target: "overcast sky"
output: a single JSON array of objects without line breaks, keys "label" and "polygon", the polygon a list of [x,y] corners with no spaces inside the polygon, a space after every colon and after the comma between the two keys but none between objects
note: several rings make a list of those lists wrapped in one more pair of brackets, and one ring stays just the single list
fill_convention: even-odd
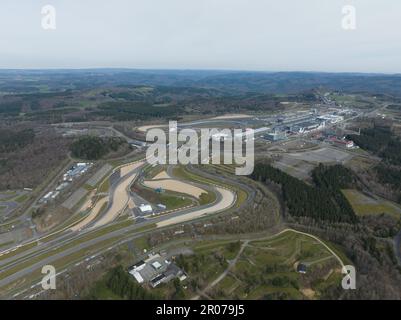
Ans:
[{"label": "overcast sky", "polygon": [[[109,67],[179,69],[227,69],[281,71],[343,71],[401,73],[401,0],[150,0],[0,0],[0,68],[74,68]],[[42,18],[41,7],[49,3],[56,8],[56,30],[44,30],[41,25]],[[342,7],[350,3],[356,7],[356,30],[347,31],[342,28]]]}]

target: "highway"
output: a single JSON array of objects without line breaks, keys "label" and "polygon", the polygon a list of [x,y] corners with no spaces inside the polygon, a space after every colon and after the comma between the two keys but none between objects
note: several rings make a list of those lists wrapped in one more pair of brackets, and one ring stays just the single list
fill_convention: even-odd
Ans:
[{"label": "highway", "polygon": [[[126,207],[129,199],[129,187],[133,181],[139,177],[145,163],[144,161],[139,161],[137,166],[134,166],[121,177],[111,184],[108,197],[109,201],[107,208],[99,217],[94,217],[86,224],[81,224],[87,217],[75,222],[63,229],[46,235],[46,238],[35,238],[31,241],[24,244],[27,250],[20,249],[11,255],[0,255],[0,288],[4,287],[23,277],[28,276],[46,264],[51,264],[60,259],[106,241],[113,241],[113,244],[108,244],[108,246],[135,238],[154,231],[157,228],[171,227],[177,224],[184,224],[207,217],[211,214],[226,212],[235,205],[236,193],[218,184],[218,182],[214,185],[195,182],[190,183],[216,194],[215,201],[206,205],[179,210],[156,216],[149,216],[139,221],[132,220],[132,224],[115,220]],[[233,186],[245,190],[249,196],[241,206],[250,205],[256,192],[237,179],[233,179],[218,176],[217,180],[224,184]],[[216,181],[216,176],[201,170],[189,164],[187,169],[197,175]],[[172,177],[172,171],[169,165],[168,173]],[[6,298],[10,298],[16,289]],[[98,248],[100,253],[105,248]],[[27,283],[23,286],[31,285]],[[79,225],[79,228],[73,226]],[[84,255],[81,260],[85,259]]]},{"label": "highway", "polygon": [[[68,256],[81,250],[100,243],[104,241],[114,239],[124,239],[127,241],[133,237],[138,237],[153,230],[144,230],[144,227],[157,225],[156,228],[160,228],[173,225],[176,223],[188,223],[196,219],[203,218],[205,214],[215,213],[219,212],[226,211],[233,206],[235,196],[233,192],[228,190],[223,191],[220,187],[204,185],[193,183],[216,194],[216,198],[215,202],[205,205],[177,211],[164,215],[149,217],[145,220],[116,230],[107,231],[107,228],[117,225],[122,222],[111,222],[95,229],[93,222],[89,224],[90,228],[81,230],[77,232],[72,232],[70,228],[58,234],[56,238],[41,242],[33,247],[9,257],[4,257],[0,262],[0,288],[5,286],[22,277],[27,276],[44,265]],[[139,166],[132,171],[129,175],[118,179],[114,185],[110,188],[110,199],[117,191],[119,185],[128,180],[135,179],[137,173],[143,166]],[[12,268],[17,268],[23,263],[30,265],[21,268],[17,271],[5,277],[1,278],[1,274]],[[106,230],[106,232],[88,240],[88,236],[99,230]],[[224,179],[226,183],[230,183],[239,187],[246,187],[242,184],[228,179]],[[231,200],[225,202],[221,205],[223,198],[228,197],[226,192],[232,194]],[[40,258],[44,255],[43,259],[31,264],[29,262],[36,258]],[[60,248],[70,245],[67,249],[60,251]],[[102,216],[106,216],[108,210]],[[251,191],[249,187],[245,189]],[[188,217],[184,219],[178,217]],[[177,222],[173,221],[178,218]],[[74,246],[70,247],[73,242]],[[166,223],[162,222],[170,221]]]}]

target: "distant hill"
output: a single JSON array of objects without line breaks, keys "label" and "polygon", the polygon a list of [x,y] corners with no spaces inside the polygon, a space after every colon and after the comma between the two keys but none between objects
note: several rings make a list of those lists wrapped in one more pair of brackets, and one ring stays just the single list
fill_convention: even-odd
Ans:
[{"label": "distant hill", "polygon": [[343,73],[297,72],[246,72],[234,71],[156,70],[112,69],[84,69],[82,70],[0,70],[0,92],[6,93],[43,92],[43,87],[46,86],[46,90],[51,91],[92,88],[103,86],[140,85],[201,88],[220,90],[226,94],[235,94],[247,92],[285,94],[302,92],[321,87],[326,89],[347,92],[364,92],[374,94],[388,94],[401,97],[401,74],[393,75],[377,74]]}]

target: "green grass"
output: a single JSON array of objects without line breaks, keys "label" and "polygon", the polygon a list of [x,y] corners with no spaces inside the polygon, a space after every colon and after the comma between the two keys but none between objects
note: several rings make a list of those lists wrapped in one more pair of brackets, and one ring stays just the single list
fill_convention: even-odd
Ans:
[{"label": "green grass", "polygon": [[401,208],[396,204],[390,202],[386,200],[377,200],[369,197],[363,194],[356,190],[352,189],[345,190],[341,190],[353,208],[356,214],[361,216],[366,215],[379,215],[384,213],[392,216],[397,219],[401,219]]},{"label": "green grass", "polygon": [[[27,261],[20,263],[14,267],[0,273],[0,279],[3,279],[12,274],[46,258],[85,242],[108,233],[133,224],[133,221],[125,221],[96,231],[86,235],[85,236],[52,251],[35,257]],[[75,261],[89,255],[91,252],[95,252],[112,244],[121,239],[121,237],[116,237],[104,240],[98,243],[57,260],[52,264],[57,268],[62,268]],[[133,232],[143,232],[156,227],[156,224],[151,224],[137,229]],[[37,246],[36,242],[28,246],[22,247],[13,254],[7,255],[8,258],[20,252],[20,249],[24,251],[28,249],[32,246]],[[32,273],[32,276],[37,275],[38,269]]]},{"label": "green grass", "polygon": [[135,233],[143,232],[151,229],[156,228],[156,224],[149,224],[151,225],[147,225],[140,228],[135,229]]},{"label": "green grass", "polygon": [[12,257],[20,253],[30,249],[36,246],[37,244],[37,242],[32,242],[30,243],[22,246],[16,250],[8,253],[9,254],[5,254],[1,256],[0,255],[0,260],[1,260]]},{"label": "green grass", "polygon": [[[332,286],[340,283],[334,282],[341,278],[341,274],[331,271],[333,275],[326,279],[322,278],[322,274],[326,275],[331,270],[337,269],[341,266],[326,248],[313,238],[288,231],[276,237],[250,241],[237,262],[228,275],[215,287],[208,294],[214,299],[259,299],[263,298],[274,299],[282,298],[287,299],[304,299],[303,289],[312,289],[317,296]],[[230,240],[220,240],[216,241],[208,241],[196,242],[191,245],[194,255],[185,258],[190,266],[188,272],[189,276],[196,279],[200,278],[209,283],[218,277],[224,270],[225,265],[220,263],[219,257],[224,260],[231,260],[239,254],[240,243]],[[309,264],[308,271],[308,276],[315,285],[304,287],[303,275],[296,272],[295,262],[301,262]],[[320,269],[324,271],[319,273],[314,271]],[[336,254],[339,248],[335,248]],[[215,266],[209,266],[212,262]]]},{"label": "green grass", "polygon": [[162,194],[161,196],[160,194],[160,203],[164,204],[167,208],[169,210],[177,209],[191,205],[193,202],[188,198],[183,198],[166,195]]},{"label": "green grass", "polygon": [[85,189],[88,191],[92,191],[94,188],[94,187],[88,184],[84,184],[83,187]]},{"label": "green grass", "polygon": [[14,243],[14,241],[10,241],[8,242],[0,243],[0,248],[7,246],[13,243]]},{"label": "green grass", "polygon": [[26,201],[27,199],[28,201],[29,195],[30,194],[25,193],[27,194],[23,194],[15,198],[14,201],[19,202],[17,203],[22,203]]},{"label": "green grass", "polygon": [[[68,249],[72,248],[93,238],[98,237],[91,234],[78,239],[73,241],[69,243],[49,252],[32,257],[28,260],[21,262],[15,266],[0,273],[0,279],[3,279],[29,266],[41,261],[58,253],[60,253]],[[116,241],[117,237],[116,238],[108,239],[91,246],[92,249],[102,247],[106,243],[108,244],[112,242]],[[60,264],[58,266],[62,267],[67,263],[61,264],[62,260],[63,261],[71,256],[76,256],[80,252],[89,250],[89,248],[86,248],[79,251],[61,259],[57,260]],[[52,265],[56,266],[56,262]]]},{"label": "green grass", "polygon": [[154,190],[141,185],[137,182],[134,186],[135,188],[135,192],[141,197],[145,199],[151,203],[156,205],[158,204],[162,204],[166,206],[168,210],[172,210],[188,206],[193,204],[195,200],[193,200],[189,197],[183,194],[178,193],[169,191],[164,191],[163,193],[159,193]]},{"label": "green grass", "polygon": [[110,188],[110,179],[108,178],[107,177],[103,183],[102,183],[98,189],[98,193],[108,193]]},{"label": "green grass", "polygon": [[211,192],[206,192],[208,193],[202,193],[199,198],[199,203],[200,205],[204,205],[212,203],[215,201],[216,201],[216,194],[215,194]]},{"label": "green grass", "polygon": [[165,170],[165,166],[161,165],[157,166],[148,168],[144,177],[145,180],[150,180],[152,179],[158,174]]},{"label": "green grass", "polygon": [[218,288],[224,291],[225,294],[228,295],[235,285],[239,283],[235,278],[230,275],[228,275],[218,284]]},{"label": "green grass", "polygon": [[2,192],[2,193],[9,196],[12,196],[16,194],[16,191],[14,190],[8,190],[4,192]]},{"label": "green grass", "polygon": [[150,246],[148,240],[146,236],[138,238],[133,241],[135,247],[141,251],[145,250],[143,249],[148,249]]},{"label": "green grass", "polygon": [[115,294],[108,288],[104,282],[99,281],[94,284],[94,285],[95,286],[90,289],[94,291],[92,292],[96,292],[96,296],[97,300],[121,300],[121,297]]},{"label": "green grass", "polygon": [[[98,251],[104,249],[117,241],[120,238],[113,238],[102,241],[96,244],[80,250],[64,257],[56,260],[51,263],[56,269],[60,270],[65,267],[77,261],[81,260],[85,257]],[[43,256],[36,257],[31,260],[25,262],[17,265],[17,266],[5,271],[0,274],[0,279],[2,279],[23,269],[28,266],[37,262],[49,255],[41,255]],[[33,271],[27,276],[32,282],[36,280],[36,281],[43,276],[41,273],[41,268]],[[27,280],[25,277],[25,283]]]}]

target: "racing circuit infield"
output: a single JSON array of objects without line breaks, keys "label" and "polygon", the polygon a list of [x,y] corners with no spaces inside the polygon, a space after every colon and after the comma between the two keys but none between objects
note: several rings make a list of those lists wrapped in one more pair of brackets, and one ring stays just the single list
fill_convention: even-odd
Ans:
[{"label": "racing circuit infield", "polygon": [[[236,197],[234,192],[218,187],[208,185],[208,189],[212,188],[216,194],[216,202],[202,206],[175,211],[167,214],[146,219],[138,223],[127,224],[120,221],[113,222],[111,216],[115,219],[115,209],[111,214],[107,215],[107,211],[102,217],[108,216],[108,223],[95,229],[90,227],[85,229],[75,228],[73,233],[70,228],[66,231],[62,232],[55,238],[51,237],[46,241],[40,242],[35,241],[35,245],[27,245],[25,249],[23,244],[16,252],[10,255],[3,252],[3,256],[0,257],[0,266],[3,270],[0,274],[0,288],[3,288],[19,279],[27,277],[41,268],[44,264],[53,263],[61,259],[65,259],[72,255],[85,249],[111,239],[126,239],[150,232],[156,228],[160,228],[172,226],[178,223],[186,223],[219,212],[224,212],[230,208],[235,204]],[[131,173],[118,185],[123,188],[133,180],[137,173]],[[69,247],[65,250],[59,250],[63,245],[67,245],[72,243],[77,243],[73,247]],[[251,192],[248,187],[234,181],[230,181],[233,185],[244,186],[246,190]],[[117,188],[111,188],[111,198],[115,193]],[[246,199],[246,203],[249,203],[251,196]],[[93,222],[89,222],[86,226],[90,226]]]}]

